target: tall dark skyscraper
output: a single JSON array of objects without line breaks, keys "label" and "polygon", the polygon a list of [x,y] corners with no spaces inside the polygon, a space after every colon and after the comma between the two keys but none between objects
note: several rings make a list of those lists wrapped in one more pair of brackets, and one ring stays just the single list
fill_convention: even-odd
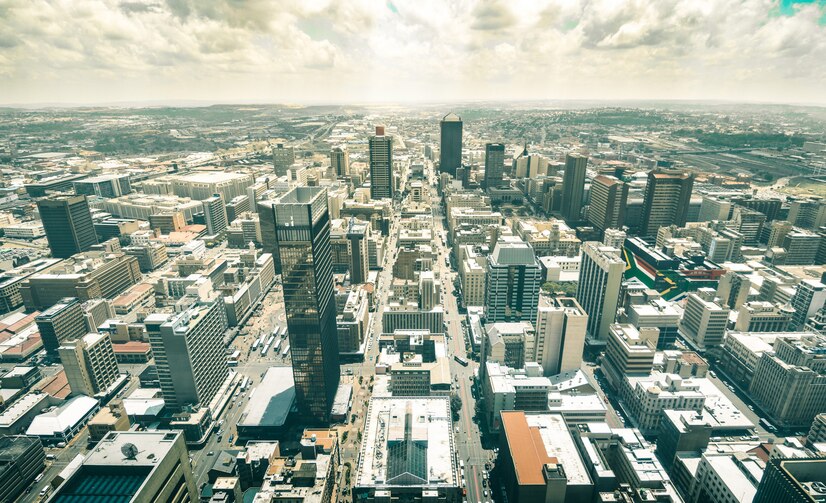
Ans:
[{"label": "tall dark skyscraper", "polygon": [[504,166],[505,148],[504,144],[498,143],[488,143],[486,146],[485,167],[484,188],[486,189],[502,187],[503,183]]},{"label": "tall dark skyscraper", "polygon": [[67,258],[77,253],[88,250],[98,243],[86,196],[60,196],[38,201],[38,209],[40,216],[52,254],[55,258]]},{"label": "tall dark skyscraper", "polygon": [[588,213],[588,222],[601,232],[609,228],[620,228],[624,222],[625,207],[627,203],[628,185],[612,176],[598,175],[592,180],[590,192],[590,203]]},{"label": "tall dark skyscraper", "polygon": [[340,373],[330,238],[330,225],[326,189],[314,187],[298,187],[280,198],[274,205],[278,260],[281,266],[283,291],[298,406],[301,414],[318,423],[328,423],[331,409],[339,382]]},{"label": "tall dark skyscraper", "polygon": [[462,165],[462,135],[463,123],[460,117],[453,113],[450,113],[441,120],[440,167],[440,172],[447,172],[454,176],[456,175],[456,170]]},{"label": "tall dark skyscraper", "polygon": [[694,178],[693,174],[676,170],[658,168],[649,172],[644,198],[641,234],[645,236],[656,236],[660,227],[672,225],[684,226],[687,218]]},{"label": "tall dark skyscraper", "polygon": [[562,199],[562,211],[564,219],[569,223],[573,223],[579,221],[583,203],[587,161],[587,156],[572,154],[566,156],[563,180]]},{"label": "tall dark skyscraper", "polygon": [[385,135],[385,126],[376,126],[376,135],[369,137],[369,159],[371,178],[371,199],[393,198],[393,154],[392,137]]}]

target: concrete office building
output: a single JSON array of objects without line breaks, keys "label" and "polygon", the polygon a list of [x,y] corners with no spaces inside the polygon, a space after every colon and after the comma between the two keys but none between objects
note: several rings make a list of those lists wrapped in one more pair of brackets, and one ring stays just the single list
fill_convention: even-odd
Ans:
[{"label": "concrete office building", "polygon": [[787,220],[791,222],[794,226],[810,229],[818,229],[826,224],[826,200],[818,198],[813,198],[809,199],[803,199],[792,201],[789,210]]},{"label": "concrete office building", "polygon": [[777,338],[771,351],[764,351],[756,365],[749,389],[749,394],[775,425],[780,427],[801,428],[809,427],[816,415],[826,410],[826,336],[819,334],[805,334],[799,338]]},{"label": "concrete office building", "polygon": [[492,323],[503,321],[524,321],[535,322],[542,279],[542,271],[531,246],[517,238],[497,241],[492,254],[488,256],[485,298],[485,311],[487,322]]},{"label": "concrete office building", "polygon": [[535,348],[532,360],[541,365],[545,376],[549,376],[578,369],[581,365],[587,327],[588,315],[574,298],[560,297],[544,297],[540,297],[536,326]]},{"label": "concrete office building", "polygon": [[117,197],[131,193],[132,191],[130,180],[130,176],[127,174],[116,175],[112,174],[86,178],[82,180],[74,181],[72,184],[77,195],[95,196],[105,198],[110,198]]},{"label": "concrete office building", "polygon": [[789,305],[782,305],[761,301],[752,301],[742,305],[738,311],[737,319],[734,329],[740,332],[786,332],[794,314],[794,309]]},{"label": "concrete office building", "polygon": [[498,188],[504,185],[503,177],[504,169],[505,145],[500,143],[487,143],[485,149],[485,166],[484,187],[487,191],[491,188]]},{"label": "concrete office building", "polygon": [[580,275],[575,298],[588,315],[588,332],[592,340],[605,342],[607,339],[610,325],[615,322],[619,298],[620,289],[624,274],[625,264],[618,249],[605,246],[597,242],[585,242],[582,247],[582,262],[580,268]]},{"label": "concrete office building", "polygon": [[628,193],[628,185],[612,176],[598,175],[592,180],[590,191],[590,203],[588,209],[588,222],[597,229],[603,232],[608,229],[620,229],[624,224]]},{"label": "concrete office building", "polygon": [[[493,362],[513,368],[520,369],[524,368],[528,356],[534,345],[535,337],[535,331],[531,322],[499,322],[486,324],[486,331],[482,344],[480,361],[482,365],[489,362]],[[484,367],[479,371],[484,373]]]},{"label": "concrete office building", "polygon": [[594,483],[563,417],[558,414],[527,414],[522,411],[501,411],[502,430],[499,448],[503,481],[508,501],[514,503],[572,503],[592,501],[594,494]]},{"label": "concrete office building", "polygon": [[231,223],[237,219],[241,214],[252,211],[251,203],[248,195],[238,195],[226,204],[227,223]]},{"label": "concrete office building", "polygon": [[[697,293],[691,293],[688,297],[684,313],[679,326],[680,333],[694,345],[703,350],[721,345],[726,331],[730,310],[711,300],[707,300]],[[711,289],[707,289],[711,295],[715,292]]]},{"label": "concrete office building", "polygon": [[445,397],[372,397],[368,408],[353,486],[353,499],[357,501],[402,501],[414,503],[459,503],[462,499],[459,469],[453,435],[449,399]]},{"label": "concrete office building", "polygon": [[207,227],[207,233],[212,236],[216,236],[226,231],[228,224],[228,219],[223,197],[219,193],[214,195],[202,201],[205,220]]},{"label": "concrete office building", "polygon": [[563,180],[562,199],[562,211],[564,219],[570,224],[579,222],[584,200],[584,191],[586,175],[586,170],[588,157],[584,155],[572,154],[567,154],[565,160],[565,164]]},{"label": "concrete office building", "polygon": [[385,126],[381,125],[375,127],[375,135],[371,136],[368,141],[369,149],[369,162],[371,183],[370,188],[371,199],[392,198],[394,194],[393,157],[393,137],[385,135]]},{"label": "concrete office building", "polygon": [[186,222],[183,213],[179,211],[169,211],[171,212],[166,212],[149,215],[148,219],[151,229],[158,229],[163,234],[168,234],[182,230],[186,226]]},{"label": "concrete office building", "polygon": [[603,371],[608,381],[615,389],[619,389],[623,378],[628,375],[648,375],[653,368],[659,334],[659,330],[655,328],[646,328],[638,329],[629,324],[611,324],[603,364]]},{"label": "concrete office building", "polygon": [[246,173],[219,171],[195,171],[187,174],[169,177],[174,194],[180,197],[187,197],[197,201],[202,201],[211,197],[215,194],[220,194],[224,201],[229,201],[240,195],[245,195],[248,187],[254,184],[253,175]]},{"label": "concrete office building", "polygon": [[98,243],[86,196],[60,196],[44,199],[37,202],[38,211],[43,225],[52,255],[57,258],[67,258],[75,254],[86,251]]},{"label": "concrete office building", "polygon": [[656,236],[660,227],[666,227],[670,225],[684,226],[686,222],[694,179],[694,174],[679,171],[658,168],[649,172],[644,196],[641,234],[647,236]]},{"label": "concrete office building", "polygon": [[287,174],[287,170],[295,163],[295,152],[293,147],[285,147],[283,143],[277,143],[272,149],[272,156],[274,169],[276,176],[284,176]]},{"label": "concrete office building", "polygon": [[795,292],[790,301],[791,306],[794,308],[795,312],[792,318],[791,329],[799,329],[803,327],[808,319],[812,317],[821,309],[826,305],[826,285],[817,280],[805,279],[798,283]]},{"label": "concrete office building", "polygon": [[52,355],[57,355],[59,346],[65,341],[80,338],[87,333],[86,320],[79,300],[75,298],[64,298],[37,316],[35,320],[42,339],[44,348]]},{"label": "concrete office building", "polygon": [[72,393],[76,395],[80,394],[90,396],[106,393],[109,389],[119,378],[119,369],[109,334],[103,333],[89,333],[78,339],[64,341],[58,351]]},{"label": "concrete office building", "polygon": [[1,436],[0,441],[0,501],[11,502],[16,500],[45,468],[45,452],[41,441],[38,437],[22,436]]},{"label": "concrete office building", "polygon": [[349,152],[346,146],[338,146],[332,148],[330,152],[330,161],[333,171],[337,177],[342,177],[349,176],[350,170]]},{"label": "concrete office building", "polygon": [[58,503],[66,501],[109,501],[114,500],[131,503],[150,502],[185,503],[199,500],[195,477],[193,475],[183,433],[175,431],[113,432],[103,438],[85,458],[79,468],[57,487],[48,502]]},{"label": "concrete office building", "polygon": [[502,411],[513,410],[536,412],[547,412],[549,407],[549,394],[553,389],[551,381],[546,377],[542,375],[542,368],[535,363],[527,363],[524,369],[516,369],[493,362],[487,362],[484,374],[485,378],[482,385],[485,407],[484,411],[488,428],[492,431],[498,431],[500,426],[500,415]]},{"label": "concrete office building", "polygon": [[449,113],[440,121],[440,160],[439,171],[443,173],[448,173],[455,177],[457,168],[462,167],[462,137],[463,123],[460,117],[453,113]]},{"label": "concrete office building", "polygon": [[778,458],[770,459],[767,463],[761,480],[752,503],[807,503],[822,502],[826,493],[826,456],[804,459],[788,459]]},{"label": "concrete office building", "polygon": [[278,244],[278,260],[281,265],[283,290],[298,408],[306,418],[322,423],[328,423],[340,375],[330,240],[330,222],[325,189],[310,187],[298,187],[279,199],[274,206],[276,237]]},{"label": "concrete office building", "polygon": [[739,502],[746,503],[752,502],[763,473],[764,465],[763,461],[756,457],[743,452],[727,453],[720,453],[708,451],[701,456],[688,500],[692,502],[725,503]]},{"label": "concrete office building", "polygon": [[182,312],[175,315],[156,325],[147,324],[147,329],[157,369],[164,400],[170,410],[179,411],[188,405],[207,406],[226,379],[229,371],[224,348],[223,337],[228,325],[223,298],[219,296],[213,300],[201,302]]},{"label": "concrete office building", "polygon": [[43,310],[59,302],[62,298],[71,297],[77,298],[82,302],[97,298],[112,299],[141,280],[141,275],[138,260],[121,252],[115,253],[91,251],[76,255],[28,277],[20,286],[20,293],[27,308],[31,310]]}]

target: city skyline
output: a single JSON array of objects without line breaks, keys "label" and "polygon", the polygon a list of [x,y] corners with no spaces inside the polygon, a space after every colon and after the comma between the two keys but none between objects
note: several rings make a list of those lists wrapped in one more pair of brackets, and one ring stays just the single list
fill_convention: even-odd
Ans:
[{"label": "city skyline", "polygon": [[267,1],[239,4],[220,2],[119,2],[105,0],[34,5],[27,2],[6,2],[0,17],[0,85],[3,105],[27,104],[274,103],[362,103],[541,100],[709,100],[826,104],[820,86],[826,75],[826,4],[821,0],[751,0],[738,4],[717,0],[696,3],[687,0],[620,2],[438,2],[428,5],[397,2],[315,2],[289,6]]}]

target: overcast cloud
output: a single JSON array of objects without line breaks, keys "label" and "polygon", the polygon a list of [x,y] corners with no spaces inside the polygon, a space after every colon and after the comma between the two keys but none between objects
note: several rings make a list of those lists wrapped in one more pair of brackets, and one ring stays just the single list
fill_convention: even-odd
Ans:
[{"label": "overcast cloud", "polygon": [[0,0],[0,103],[83,103],[194,100],[229,102],[331,102],[532,99],[702,99],[826,103],[826,1],[796,2],[764,0],[525,0],[493,1],[393,0],[389,1],[261,0]]}]

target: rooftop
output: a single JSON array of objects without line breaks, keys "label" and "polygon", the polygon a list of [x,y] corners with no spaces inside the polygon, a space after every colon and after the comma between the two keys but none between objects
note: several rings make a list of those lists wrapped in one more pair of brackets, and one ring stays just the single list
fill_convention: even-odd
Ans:
[{"label": "rooftop", "polygon": [[438,486],[457,487],[459,483],[453,441],[449,400],[447,397],[419,397],[415,398],[373,397],[369,406],[359,460],[356,487],[383,487],[399,485],[414,486]]},{"label": "rooftop", "polygon": [[270,367],[259,385],[251,391],[248,402],[238,422],[239,425],[248,426],[280,426],[284,424],[295,400],[295,386],[292,367]]}]

